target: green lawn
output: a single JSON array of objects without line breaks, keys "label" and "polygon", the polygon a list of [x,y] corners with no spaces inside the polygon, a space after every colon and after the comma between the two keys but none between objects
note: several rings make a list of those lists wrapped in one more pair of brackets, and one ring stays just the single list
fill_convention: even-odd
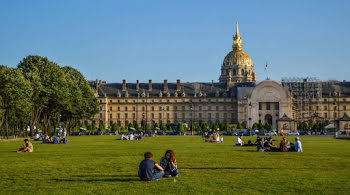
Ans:
[{"label": "green lawn", "polygon": [[[350,194],[350,140],[343,140],[330,138],[308,137],[301,137],[304,153],[294,153],[269,152],[262,153],[254,152],[256,147],[236,147],[232,145],[236,137],[224,137],[224,143],[205,143],[200,136],[164,136],[144,139],[140,141],[123,141],[117,140],[117,136],[83,136],[79,137],[69,137],[69,145],[45,145],[34,142],[35,151],[31,153],[19,153],[14,152],[22,142],[0,142],[0,194],[22,194],[26,193],[35,194],[128,194],[162,193],[191,194],[306,194]],[[137,176],[138,165],[143,158],[144,151],[151,151],[154,155],[154,160],[158,162],[167,149],[173,149],[176,153],[180,173],[178,178],[164,178],[155,182],[140,182]],[[273,139],[281,140],[280,136]],[[244,137],[245,142],[250,138]]]}]

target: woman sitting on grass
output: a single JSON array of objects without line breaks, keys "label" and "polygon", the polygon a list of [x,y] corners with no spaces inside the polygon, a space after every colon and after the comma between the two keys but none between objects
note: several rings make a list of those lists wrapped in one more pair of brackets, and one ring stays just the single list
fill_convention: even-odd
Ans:
[{"label": "woman sitting on grass", "polygon": [[28,139],[24,139],[24,143],[17,152],[19,153],[24,152],[33,152],[34,149],[33,148],[32,142],[31,144]]},{"label": "woman sitting on grass", "polygon": [[170,150],[167,150],[164,157],[161,158],[160,165],[164,170],[164,177],[169,177],[173,176],[173,177],[178,175],[178,172],[176,158],[174,151]]}]

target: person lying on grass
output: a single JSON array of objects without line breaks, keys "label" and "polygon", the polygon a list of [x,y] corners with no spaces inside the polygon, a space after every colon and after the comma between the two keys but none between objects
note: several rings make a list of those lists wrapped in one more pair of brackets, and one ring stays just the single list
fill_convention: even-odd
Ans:
[{"label": "person lying on grass", "polygon": [[178,172],[176,158],[174,151],[170,150],[167,150],[164,157],[161,158],[160,165],[164,170],[164,177],[173,177],[178,175]]},{"label": "person lying on grass", "polygon": [[164,173],[164,170],[159,164],[152,160],[153,156],[154,155],[150,152],[147,152],[143,154],[145,159],[140,163],[139,167],[138,176],[139,176],[141,181],[153,181],[157,180],[162,177],[163,177]]},{"label": "person lying on grass", "polygon": [[24,152],[33,152],[34,149],[32,143],[30,143],[28,139],[24,139],[24,143],[17,152],[19,153]]}]

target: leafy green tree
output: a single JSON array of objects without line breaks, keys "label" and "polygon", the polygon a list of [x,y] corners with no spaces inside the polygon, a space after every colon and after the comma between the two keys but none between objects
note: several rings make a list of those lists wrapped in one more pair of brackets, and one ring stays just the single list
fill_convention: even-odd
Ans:
[{"label": "leafy green tree", "polygon": [[258,129],[258,124],[256,123],[254,123],[252,128],[254,129]]},{"label": "leafy green tree", "polygon": [[145,127],[146,130],[152,130],[151,126],[148,124],[146,124]]},{"label": "leafy green tree", "polygon": [[117,123],[113,123],[112,126],[111,131],[114,132],[119,132],[120,130],[120,128],[118,124]]},{"label": "leafy green tree", "polygon": [[21,72],[15,69],[4,66],[0,66],[0,127],[4,122],[7,136],[9,135],[9,126],[14,127],[20,123],[29,119],[30,115],[30,111],[32,103],[31,99],[32,93],[32,87],[29,80],[24,77]]},{"label": "leafy green tree", "polygon": [[132,123],[129,123],[128,126],[128,131],[132,131],[134,127]]},{"label": "leafy green tree", "polygon": [[105,129],[106,129],[104,124],[102,123],[100,123],[99,126],[98,130],[101,131],[105,131]]},{"label": "leafy green tree", "polygon": [[160,128],[159,127],[158,123],[154,123],[153,128],[154,129]]},{"label": "leafy green tree", "polygon": [[265,123],[265,130],[271,131],[272,129],[272,125],[268,123]]},{"label": "leafy green tree", "polygon": [[239,122],[237,124],[237,129],[243,129],[244,128],[242,124]]},{"label": "leafy green tree", "polygon": [[178,123],[178,131],[183,132],[185,131],[185,128],[183,124],[182,126],[181,122],[179,125]]}]

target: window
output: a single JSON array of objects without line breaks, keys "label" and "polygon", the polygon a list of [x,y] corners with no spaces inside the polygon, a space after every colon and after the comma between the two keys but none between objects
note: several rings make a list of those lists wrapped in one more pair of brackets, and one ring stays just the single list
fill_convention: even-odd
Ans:
[{"label": "window", "polygon": [[279,102],[278,102],[276,103],[275,104],[275,110],[279,110]]},{"label": "window", "polygon": [[110,100],[110,103],[112,103],[112,100]]},{"label": "window", "polygon": [[166,108],[167,112],[168,111],[170,110],[168,105]]},{"label": "window", "polygon": [[133,119],[137,118],[136,117],[136,114],[134,112],[133,114]]},{"label": "window", "polygon": [[129,118],[128,117],[128,114],[126,112],[125,114],[125,119]]},{"label": "window", "polygon": [[226,111],[226,106],[223,106],[223,110]]},{"label": "window", "polygon": [[152,103],[154,103],[154,100],[152,98]]},{"label": "window", "polygon": [[202,113],[199,113],[199,117],[201,120],[202,116]]},{"label": "window", "polygon": [[117,107],[117,110],[120,111],[120,107]]},{"label": "window", "polygon": [[167,114],[167,119],[171,118],[170,117],[170,114],[168,112]]},{"label": "window", "polygon": [[227,119],[227,113],[224,113],[224,119]]},{"label": "window", "polygon": [[128,100],[125,100],[125,103],[128,103]]},{"label": "window", "polygon": [[174,110],[176,111],[177,110],[177,106],[174,106]]},{"label": "window", "polygon": [[171,100],[167,100],[168,104],[170,101]]},{"label": "window", "polygon": [[266,105],[266,110],[270,110],[270,102],[267,102]]},{"label": "window", "polygon": [[120,103],[120,100],[118,100],[118,103]]},{"label": "window", "polygon": [[327,118],[327,113],[324,113],[324,118]]},{"label": "window", "polygon": [[184,120],[185,116],[185,113],[182,113],[182,117]]},{"label": "window", "polygon": [[324,110],[327,110],[327,106],[324,106]]},{"label": "window", "polygon": [[319,106],[316,106],[316,110],[319,110]]},{"label": "window", "polygon": [[216,111],[218,111],[219,110],[219,106],[216,106]]},{"label": "window", "polygon": [[125,111],[128,111],[128,107],[125,107]]},{"label": "window", "polygon": [[324,102],[327,102],[327,99],[324,99]]},{"label": "window", "polygon": [[133,111],[136,111],[136,107],[134,105],[133,107]]},{"label": "window", "polygon": [[154,106],[153,107],[152,105],[151,110],[154,111]]},{"label": "window", "polygon": [[161,113],[157,114],[159,115],[159,119],[162,119],[162,114]]},{"label": "window", "polygon": [[259,110],[262,110],[262,104],[263,103],[259,102]]},{"label": "window", "polygon": [[182,110],[185,110],[185,106],[182,106]]},{"label": "window", "polygon": [[160,107],[159,105],[159,111],[163,110],[162,109],[161,105]]},{"label": "window", "polygon": [[113,117],[111,113],[110,115],[110,119],[114,118]]},{"label": "window", "polygon": [[112,111],[112,107],[110,107],[110,111]]},{"label": "window", "polygon": [[163,100],[159,100],[159,103],[163,102],[161,101]]},{"label": "window", "polygon": [[199,111],[201,111],[202,110],[202,106],[199,106]]},{"label": "window", "polygon": [[177,119],[177,113],[174,113],[174,119]]},{"label": "window", "polygon": [[177,101],[178,100],[174,100],[175,104]]},{"label": "window", "polygon": [[219,113],[216,113],[216,117],[218,120],[219,116]]},{"label": "window", "polygon": [[338,117],[337,116],[337,113],[335,111],[334,113],[334,118]]},{"label": "window", "polygon": [[120,119],[120,113],[117,114],[118,119]]},{"label": "window", "polygon": [[101,99],[100,102],[101,103],[103,103]]},{"label": "window", "polygon": [[211,119],[211,113],[208,113],[208,119]]},{"label": "window", "polygon": [[346,99],[343,99],[343,102],[346,102]]},{"label": "window", "polygon": [[100,118],[102,118],[102,113],[100,113]]},{"label": "window", "polygon": [[145,107],[142,107],[142,111],[145,111]]},{"label": "window", "polygon": [[346,110],[346,106],[343,106],[343,110]]},{"label": "window", "polygon": [[152,113],[151,116],[152,119],[154,119],[154,113]]},{"label": "window", "polygon": [[100,111],[102,111],[102,106],[100,106]]},{"label": "window", "polygon": [[210,111],[211,110],[211,106],[208,106],[208,110]]}]

